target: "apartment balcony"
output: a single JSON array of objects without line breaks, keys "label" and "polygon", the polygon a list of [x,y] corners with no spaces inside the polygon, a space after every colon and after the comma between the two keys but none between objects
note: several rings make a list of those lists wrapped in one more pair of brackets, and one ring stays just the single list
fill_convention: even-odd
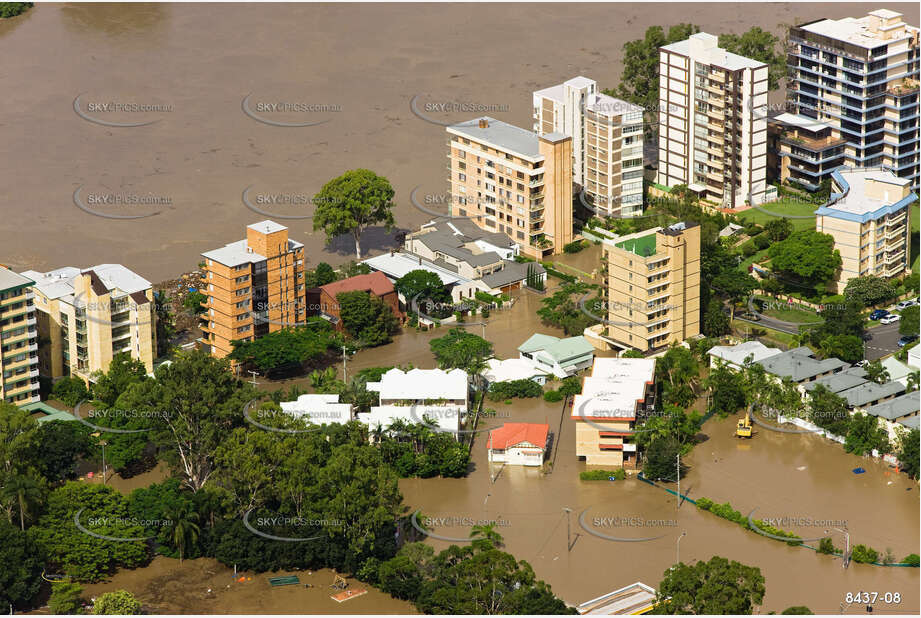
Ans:
[{"label": "apartment balcony", "polygon": [[713,95],[720,97],[724,96],[725,92],[723,86],[718,84],[712,84],[708,83],[706,90]]},{"label": "apartment balcony", "polygon": [[713,118],[720,121],[724,120],[725,115],[724,110],[720,109],[708,109],[707,114],[708,118]]},{"label": "apartment balcony", "polygon": [[20,385],[10,388],[4,390],[4,396],[14,396],[26,393],[38,388],[38,384],[31,381],[28,381]]},{"label": "apartment balcony", "polygon": [[884,258],[883,262],[888,266],[895,262],[902,262],[905,255],[905,250],[900,250],[894,253],[888,254]]}]

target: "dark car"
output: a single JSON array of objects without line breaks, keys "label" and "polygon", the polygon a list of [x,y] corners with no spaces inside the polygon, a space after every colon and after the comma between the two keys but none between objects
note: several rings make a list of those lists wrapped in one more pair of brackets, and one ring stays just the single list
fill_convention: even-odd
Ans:
[{"label": "dark car", "polygon": [[919,335],[905,335],[900,338],[897,343],[898,347],[902,347],[911,343],[919,339]]},{"label": "dark car", "polygon": [[890,313],[886,310],[881,309],[877,309],[872,312],[869,316],[869,320],[878,320]]}]

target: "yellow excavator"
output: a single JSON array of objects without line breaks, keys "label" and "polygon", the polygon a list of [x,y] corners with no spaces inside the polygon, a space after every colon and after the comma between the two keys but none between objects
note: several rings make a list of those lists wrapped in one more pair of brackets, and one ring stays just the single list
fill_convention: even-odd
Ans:
[{"label": "yellow excavator", "polygon": [[750,413],[751,409],[749,406],[744,417],[739,419],[737,423],[736,437],[741,438],[752,438],[752,426]]}]

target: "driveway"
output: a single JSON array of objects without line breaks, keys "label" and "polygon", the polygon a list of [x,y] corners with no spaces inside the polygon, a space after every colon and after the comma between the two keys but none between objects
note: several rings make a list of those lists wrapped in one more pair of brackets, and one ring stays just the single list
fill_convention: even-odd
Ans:
[{"label": "driveway", "polygon": [[897,342],[901,335],[899,333],[899,321],[891,324],[874,326],[866,330],[866,335],[870,337],[865,343],[865,357],[869,360],[875,360],[899,350]]}]

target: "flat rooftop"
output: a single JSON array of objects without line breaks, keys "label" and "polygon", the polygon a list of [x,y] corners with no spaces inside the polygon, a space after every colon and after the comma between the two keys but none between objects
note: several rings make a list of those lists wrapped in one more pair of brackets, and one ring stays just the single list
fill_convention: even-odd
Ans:
[{"label": "flat rooftop", "polygon": [[[691,57],[697,60],[729,70],[752,69],[767,67],[765,63],[735,54],[715,45],[716,36],[701,32],[693,35],[688,39],[664,46],[661,49]],[[692,54],[692,39],[706,47]]]},{"label": "flat rooftop", "polygon": [[610,116],[614,116],[623,115],[629,113],[643,113],[643,108],[639,106],[617,98],[604,94],[596,94],[589,97],[585,105],[585,109],[601,115]]},{"label": "flat rooftop", "polygon": [[[543,158],[540,152],[538,135],[532,131],[488,117],[480,117],[471,120],[451,125],[447,127],[448,132],[458,135],[479,143],[490,146],[500,151],[507,152],[536,161]],[[480,121],[485,119],[487,127],[480,127]]]},{"label": "flat rooftop", "polygon": [[31,278],[21,275],[13,271],[3,267],[0,267],[0,291],[22,286],[34,284],[34,282]]},{"label": "flat rooftop", "polygon": [[[843,218],[848,220],[863,221],[875,218],[906,207],[918,197],[912,194],[906,199],[901,198],[903,188],[912,181],[908,178],[901,178],[891,172],[877,169],[838,169],[833,172],[832,178],[841,193],[832,193],[841,196],[815,211],[817,215]],[[882,199],[867,195],[867,187],[870,182],[884,183],[892,187],[891,197]]]},{"label": "flat rooftop", "polygon": [[832,128],[832,125],[801,115],[789,113],[781,113],[772,119],[783,124],[793,126],[812,132],[817,132],[823,130]]},{"label": "flat rooftop", "polygon": [[654,255],[656,251],[656,232],[638,237],[614,243],[616,247],[635,254],[642,257],[648,257]]},{"label": "flat rooftop", "polygon": [[[889,44],[910,36],[907,31],[904,37],[884,39],[881,32],[875,32],[871,30],[871,16],[886,20],[902,17],[902,14],[886,9],[880,9],[870,12],[867,16],[859,18],[848,17],[837,20],[826,19],[800,26],[802,30],[852,44],[867,48],[874,48],[884,44]],[[917,29],[905,23],[907,30],[912,31]],[[883,31],[892,29],[883,27]]]}]

